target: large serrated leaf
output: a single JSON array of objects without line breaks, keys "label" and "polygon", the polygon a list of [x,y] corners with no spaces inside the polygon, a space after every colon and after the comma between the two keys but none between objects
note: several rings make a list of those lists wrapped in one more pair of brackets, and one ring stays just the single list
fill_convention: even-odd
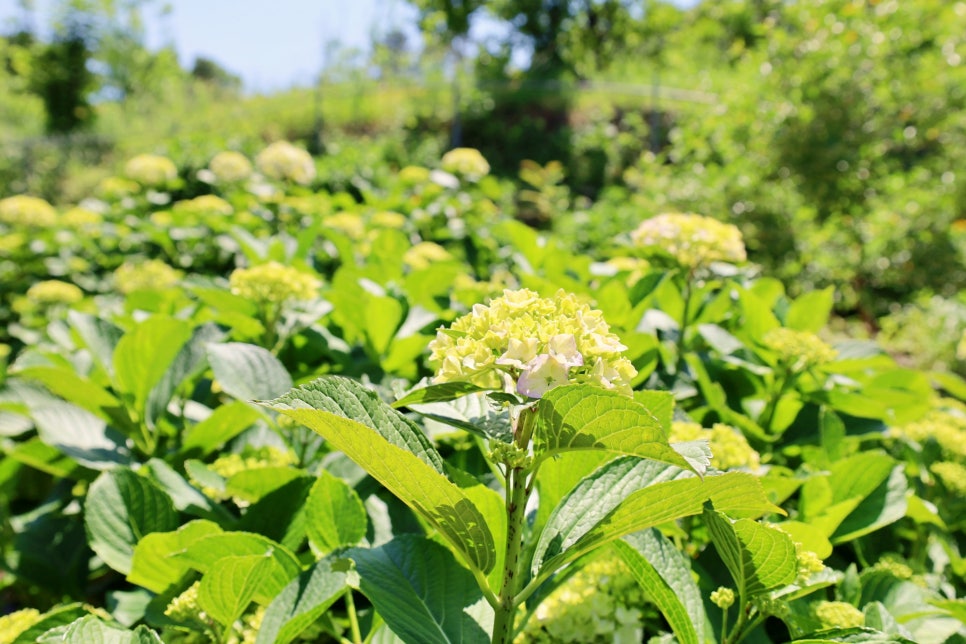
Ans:
[{"label": "large serrated leaf", "polygon": [[222,529],[216,524],[207,520],[194,520],[171,532],[158,532],[147,535],[136,545],[133,553],[131,569],[127,576],[127,581],[157,593],[161,593],[180,580],[190,567],[186,561],[169,555],[183,551],[191,544],[205,537],[222,533]]},{"label": "large serrated leaf", "polygon": [[264,614],[256,639],[256,644],[288,644],[313,623],[319,619],[326,610],[346,589],[346,573],[333,570],[329,561],[323,559],[291,581],[269,604]]},{"label": "large serrated leaf", "polygon": [[246,401],[273,399],[292,388],[292,379],[283,364],[269,351],[259,346],[243,343],[225,343],[208,345],[208,358],[216,379],[226,393],[240,400]]},{"label": "large serrated leaf", "polygon": [[484,599],[473,575],[459,564],[449,551],[437,543],[412,535],[401,535],[381,547],[373,549],[352,549],[345,554],[354,560],[361,579],[360,589],[370,600],[390,628],[405,641],[423,644],[489,643],[493,611],[489,611],[487,623],[480,624],[471,612],[477,612]]},{"label": "large serrated leaf", "polygon": [[116,346],[123,334],[123,330],[112,323],[92,315],[72,310],[67,313],[70,325],[90,352],[95,361],[109,377],[114,377],[113,354]]},{"label": "large serrated leaf", "polygon": [[700,479],[675,467],[644,461],[637,466],[618,459],[605,465],[582,481],[555,510],[541,536],[534,554],[532,571],[547,575],[588,552],[625,535],[683,517],[700,514],[706,501],[711,500],[716,508],[743,516],[756,517],[768,512],[783,512],[768,501],[757,478],[745,472],[730,472]]},{"label": "large serrated leaf", "polygon": [[48,631],[34,641],[42,643],[97,644],[162,644],[162,640],[155,631],[143,625],[132,631],[118,625],[108,624],[95,615],[87,615],[65,625]]},{"label": "large serrated leaf", "polygon": [[668,622],[678,641],[682,644],[698,644],[706,640],[707,619],[700,590],[682,553],[661,534],[659,530],[653,528],[626,536],[621,540],[615,541],[613,546],[635,578]]},{"label": "large serrated leaf", "polygon": [[534,453],[542,459],[564,451],[593,449],[657,460],[690,470],[692,465],[667,443],[669,428],[663,427],[657,418],[638,402],[617,392],[586,384],[555,386],[539,400],[533,437]]},{"label": "large serrated leaf", "polygon": [[191,336],[192,330],[190,324],[182,320],[160,316],[154,316],[139,324],[119,340],[113,354],[114,382],[116,390],[130,397],[133,406],[143,418],[150,392],[162,379],[178,353]]},{"label": "large serrated leaf", "polygon": [[407,405],[409,409],[432,420],[473,433],[483,438],[509,443],[513,440],[512,428],[508,411],[498,406],[483,392],[476,392],[445,402],[411,403]]},{"label": "large serrated leaf", "polygon": [[719,511],[705,508],[704,517],[713,543],[735,582],[739,597],[748,600],[767,591],[793,582],[797,574],[797,562],[794,542],[786,533],[747,519],[740,519],[733,523]]},{"label": "large serrated leaf", "polygon": [[263,404],[311,428],[347,455],[427,521],[473,566],[484,572],[491,570],[495,563],[495,549],[493,537],[482,515],[466,495],[444,475],[442,459],[417,426],[384,403],[360,384],[347,378],[325,377],[297,388],[282,397]]},{"label": "large serrated leaf", "polygon": [[268,597],[274,597],[288,581],[279,584],[279,565],[269,554],[256,555],[226,556],[215,562],[202,578],[198,590],[198,604],[205,612],[223,625],[229,627],[241,616],[253,599],[257,591]]},{"label": "large serrated leaf", "polygon": [[473,383],[459,381],[432,385],[413,390],[392,404],[394,408],[408,407],[414,404],[425,404],[451,401],[472,393],[487,391]]},{"label": "large serrated leaf", "polygon": [[187,429],[182,447],[183,451],[205,455],[217,449],[255,423],[260,417],[258,410],[241,401],[234,401],[227,404],[219,406],[206,418],[197,424]]},{"label": "large serrated leaf", "polygon": [[148,427],[154,428],[157,419],[163,415],[172,397],[180,385],[190,377],[197,374],[207,366],[206,346],[223,338],[226,333],[211,323],[194,328],[190,337],[182,346],[159,381],[149,392],[145,407],[145,421]]},{"label": "large serrated leaf", "polygon": [[368,517],[364,506],[356,492],[340,479],[323,470],[310,491],[306,509],[307,521],[306,529],[310,543],[318,552],[326,554],[339,548],[358,544],[365,536],[368,525]]},{"label": "large serrated leaf", "polygon": [[131,571],[133,552],[137,543],[149,533],[173,531],[179,524],[178,517],[171,498],[154,483],[127,468],[104,472],[92,483],[86,498],[84,520],[90,546],[108,566],[126,575]]},{"label": "large serrated leaf", "polygon": [[84,466],[97,470],[103,470],[130,463],[131,455],[123,435],[107,426],[104,420],[86,410],[66,402],[50,401],[33,409],[32,413],[40,438],[47,444],[54,447]]}]

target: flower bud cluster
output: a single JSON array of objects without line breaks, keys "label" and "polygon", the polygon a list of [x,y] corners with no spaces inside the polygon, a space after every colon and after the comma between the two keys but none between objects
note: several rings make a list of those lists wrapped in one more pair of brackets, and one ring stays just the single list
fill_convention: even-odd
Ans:
[{"label": "flower bud cluster", "polygon": [[476,304],[470,313],[455,320],[449,329],[441,328],[430,345],[431,361],[438,365],[434,383],[465,381],[483,387],[517,393],[532,398],[539,398],[550,388],[572,382],[588,382],[631,395],[630,381],[636,374],[636,368],[621,354],[626,348],[610,330],[600,311],[580,302],[575,295],[559,290],[554,298],[543,298],[529,289],[507,290],[488,305]]},{"label": "flower bud cluster", "polygon": [[839,601],[821,601],[812,605],[812,613],[821,624],[821,629],[862,627],[865,623],[865,616],[860,610],[851,604]]},{"label": "flower bud cluster", "polygon": [[200,585],[200,581],[196,581],[184,591],[170,601],[164,612],[166,616],[178,622],[182,622],[205,621],[206,617],[199,605],[198,600],[198,594]]},{"label": "flower bud cluster", "polygon": [[11,226],[20,227],[49,228],[57,223],[57,214],[53,206],[43,199],[25,195],[18,195],[0,200],[0,222]]},{"label": "flower bud cluster", "polygon": [[742,433],[734,427],[719,423],[714,424],[710,429],[704,428],[697,423],[684,421],[673,421],[669,438],[670,442],[684,442],[703,439],[709,441],[712,454],[711,465],[715,468],[721,470],[736,468],[747,468],[756,471],[760,465],[760,454],[751,447]]},{"label": "flower bud cluster", "polygon": [[148,154],[142,154],[131,158],[124,167],[124,174],[129,178],[148,188],[163,188],[177,178],[177,168],[171,160],[163,156]]},{"label": "flower bud cluster", "polygon": [[304,185],[309,183],[316,177],[316,170],[314,162],[308,152],[285,141],[278,141],[269,145],[256,156],[256,167],[267,177],[277,180],[285,180]]},{"label": "flower bud cluster", "polygon": [[117,289],[122,293],[126,295],[136,291],[145,290],[160,290],[173,286],[179,282],[182,276],[182,272],[157,259],[152,259],[141,262],[125,262],[114,271],[114,282]]},{"label": "flower bud cluster", "polygon": [[721,609],[726,610],[734,604],[735,598],[734,591],[730,588],[724,587],[720,587],[711,593],[710,598],[712,602]]},{"label": "flower bud cluster", "polygon": [[315,277],[291,267],[285,266],[274,261],[249,268],[239,268],[232,272],[229,278],[231,293],[259,304],[277,304],[289,301],[302,301],[311,300],[317,297],[320,283]]},{"label": "flower bud cluster", "polygon": [[926,413],[921,419],[899,426],[891,427],[889,431],[891,436],[905,438],[922,444],[930,439],[935,441],[941,449],[944,457],[949,460],[966,460],[966,413],[954,406],[946,408],[940,405]]},{"label": "flower bud cluster", "polygon": [[763,343],[766,347],[779,355],[781,361],[788,364],[793,371],[801,371],[813,366],[817,366],[830,362],[836,358],[838,352],[813,333],[780,327],[768,331],[763,338]]},{"label": "flower bud cluster", "polygon": [[465,178],[471,181],[477,181],[489,174],[490,165],[478,150],[471,148],[456,148],[444,154],[441,160],[441,168],[445,171]]},{"label": "flower bud cluster", "polygon": [[668,257],[684,268],[691,269],[706,267],[713,262],[742,263],[747,258],[742,236],[738,228],[733,225],[723,223],[712,218],[696,214],[664,213],[643,221],[631,234],[631,239],[635,246],[649,255]]}]

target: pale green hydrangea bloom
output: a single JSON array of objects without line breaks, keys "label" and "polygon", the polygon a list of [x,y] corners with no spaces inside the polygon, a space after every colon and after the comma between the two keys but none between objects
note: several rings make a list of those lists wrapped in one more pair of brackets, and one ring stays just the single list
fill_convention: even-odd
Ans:
[{"label": "pale green hydrangea bloom", "polygon": [[256,156],[256,167],[267,177],[278,180],[285,180],[304,185],[309,183],[317,176],[314,161],[308,152],[285,141],[278,141],[269,145]]},{"label": "pale green hydrangea bloom", "polygon": [[27,291],[26,296],[28,300],[37,305],[44,306],[59,304],[73,304],[82,300],[84,295],[82,290],[74,284],[58,280],[45,280],[32,285]]},{"label": "pale green hydrangea bloom", "polygon": [[408,186],[414,186],[424,184],[429,181],[430,175],[430,170],[426,168],[418,166],[405,166],[398,172],[398,177],[401,182]]},{"label": "pale green hydrangea bloom", "polygon": [[946,461],[934,462],[928,469],[942,481],[946,488],[955,494],[962,496],[966,496],[966,466],[958,462]]},{"label": "pale green hydrangea bloom", "polygon": [[307,301],[317,297],[320,283],[315,277],[291,267],[273,261],[249,268],[240,268],[233,271],[229,277],[231,293],[260,304],[277,304],[290,301]]},{"label": "pale green hydrangea bloom", "polygon": [[682,267],[689,269],[705,267],[714,262],[741,263],[747,259],[746,252],[741,233],[736,226],[723,223],[712,218],[696,214],[663,213],[642,222],[631,234],[632,243],[645,253],[659,257],[669,257]]},{"label": "pale green hydrangea bloom", "polygon": [[858,608],[846,602],[836,601],[820,601],[812,606],[813,614],[820,623],[822,629],[862,627],[865,623],[865,616]]},{"label": "pale green hydrangea bloom", "polygon": [[617,559],[598,559],[580,570],[564,585],[553,592],[539,605],[523,632],[515,641],[519,644],[536,642],[559,643],[574,642],[601,643],[642,641],[642,614],[638,606],[643,605],[644,595],[636,581],[623,564]]},{"label": "pale green hydrangea bloom", "polygon": [[212,214],[228,216],[234,212],[234,208],[224,199],[215,195],[203,195],[190,199],[177,202],[174,206],[176,210],[199,215],[205,215]]},{"label": "pale green hydrangea bloom", "polygon": [[399,229],[404,227],[407,221],[405,215],[392,211],[381,211],[373,213],[370,217],[370,222],[375,226],[385,228]]},{"label": "pale green hydrangea bloom", "polygon": [[43,199],[26,195],[18,195],[0,200],[0,222],[12,226],[42,228],[48,228],[57,224],[57,214],[53,206]]},{"label": "pale green hydrangea bloom", "polygon": [[126,295],[139,290],[158,290],[168,288],[178,283],[182,277],[183,273],[160,260],[153,259],[140,262],[126,262],[116,269],[113,276],[115,285],[120,292]]},{"label": "pale green hydrangea bloom", "polygon": [[490,165],[478,150],[471,148],[455,148],[444,154],[441,160],[441,169],[452,174],[463,177],[471,181],[477,181],[489,174]]},{"label": "pale green hydrangea bloom", "polygon": [[142,154],[132,158],[125,164],[124,174],[129,178],[148,188],[164,188],[177,178],[177,168],[171,160],[163,156],[150,154]]},{"label": "pale green hydrangea bloom", "polygon": [[41,615],[40,611],[32,608],[25,608],[0,617],[0,643],[7,643],[14,642],[20,634],[27,630],[36,623],[40,621]]},{"label": "pale green hydrangea bloom", "polygon": [[771,330],[766,333],[763,339],[764,346],[778,354],[781,361],[787,363],[793,371],[799,371],[833,361],[837,355],[837,351],[813,333],[780,327]]},{"label": "pale green hydrangea bloom", "polygon": [[893,554],[886,554],[872,565],[864,569],[861,574],[864,575],[876,572],[885,572],[899,579],[906,580],[912,580],[915,576],[914,570],[910,566]]},{"label": "pale green hydrangea bloom", "polygon": [[454,256],[442,246],[433,242],[424,241],[416,244],[405,252],[403,256],[403,262],[408,266],[414,269],[424,269],[430,267],[433,263],[440,262],[454,261]]},{"label": "pale green hydrangea bloom", "polygon": [[550,388],[572,382],[589,382],[631,396],[630,382],[636,375],[636,368],[621,354],[626,348],[609,328],[601,312],[579,301],[577,297],[561,290],[552,298],[543,298],[529,289],[507,290],[488,305],[476,304],[470,313],[455,320],[449,329],[441,328],[430,345],[431,362],[438,365],[434,383],[465,381],[482,387],[520,393],[531,398],[539,398]]},{"label": "pale green hydrangea bloom", "polygon": [[206,616],[199,606],[198,599],[198,593],[200,585],[200,581],[196,581],[179,595],[173,598],[165,609],[164,614],[170,618],[179,622],[206,621]]},{"label": "pale green hydrangea bloom", "polygon": [[110,201],[116,201],[137,193],[140,189],[138,183],[134,181],[120,177],[109,177],[102,180],[99,185],[96,192],[100,198]]},{"label": "pale green hydrangea bloom", "polygon": [[234,183],[242,181],[250,177],[254,168],[248,158],[239,152],[231,151],[224,151],[215,155],[209,163],[209,169],[214,176],[216,181],[222,183]]},{"label": "pale green hydrangea bloom", "polygon": [[60,223],[64,226],[69,228],[78,229],[99,225],[103,222],[103,218],[100,213],[81,207],[75,207],[67,210],[61,217]]},{"label": "pale green hydrangea bloom", "polygon": [[890,428],[889,432],[892,437],[903,437],[916,442],[922,443],[932,439],[940,446],[945,457],[949,459],[966,459],[966,414],[959,410],[953,405],[947,405],[940,400],[936,408],[926,413],[921,419],[899,426]]},{"label": "pale green hydrangea bloom", "polygon": [[743,434],[735,428],[721,423],[715,423],[711,429],[704,428],[697,423],[684,421],[673,421],[669,438],[670,442],[685,442],[704,439],[709,441],[712,454],[711,465],[717,469],[722,470],[734,468],[745,468],[756,470],[760,467],[760,455],[749,444]]},{"label": "pale green hydrangea bloom", "polygon": [[712,602],[721,609],[726,610],[734,604],[735,598],[734,591],[730,588],[724,587],[720,587],[711,593],[710,598]]},{"label": "pale green hydrangea bloom", "polygon": [[322,221],[325,226],[340,231],[349,237],[354,240],[361,240],[365,235],[366,231],[365,222],[360,214],[349,212],[339,212],[324,218]]}]

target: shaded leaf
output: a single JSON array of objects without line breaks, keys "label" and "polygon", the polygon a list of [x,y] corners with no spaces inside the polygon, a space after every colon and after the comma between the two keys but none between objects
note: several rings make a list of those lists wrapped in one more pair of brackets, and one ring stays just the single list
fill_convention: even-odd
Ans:
[{"label": "shaded leaf", "polygon": [[184,550],[191,544],[202,538],[222,533],[222,529],[215,523],[207,520],[194,520],[170,532],[157,532],[147,535],[137,543],[133,552],[131,569],[127,576],[127,581],[156,593],[162,593],[173,584],[177,583],[190,568],[188,562],[170,555]]},{"label": "shaded leaf", "polygon": [[329,561],[321,560],[287,584],[266,608],[256,639],[256,644],[287,644],[320,618],[332,603],[342,595],[346,588],[346,573],[333,570]]},{"label": "shaded leaf", "polygon": [[242,401],[262,400],[271,399],[289,390],[292,386],[292,380],[286,368],[271,352],[259,346],[243,343],[208,344],[208,358],[216,379],[226,393]]},{"label": "shaded leaf", "polygon": [[365,508],[357,493],[340,479],[323,470],[310,491],[306,507],[307,521],[306,530],[310,541],[316,551],[325,554],[342,547],[356,545],[365,537],[368,526],[368,520]]},{"label": "shaded leaf", "polygon": [[734,580],[739,597],[746,601],[771,589],[786,585],[794,581],[797,575],[797,562],[795,545],[791,538],[784,532],[747,519],[740,519],[734,522],[716,510],[705,508],[704,518],[715,547]]}]

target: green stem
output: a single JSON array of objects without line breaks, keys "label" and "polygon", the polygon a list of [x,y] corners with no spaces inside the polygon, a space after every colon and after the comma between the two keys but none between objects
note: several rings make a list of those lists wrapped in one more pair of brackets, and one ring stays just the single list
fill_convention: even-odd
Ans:
[{"label": "green stem", "polygon": [[517,591],[520,580],[520,557],[523,547],[526,503],[527,499],[527,471],[522,468],[508,469],[507,480],[507,528],[503,580],[496,607],[492,640],[492,644],[511,644],[513,636],[516,610],[518,604]]},{"label": "green stem", "polygon": [[722,642],[726,641],[728,618],[729,608],[723,608],[722,611],[723,612],[722,621],[721,631],[722,637]]},{"label": "green stem", "polygon": [[353,593],[351,588],[346,588],[344,595],[347,613],[349,620],[353,644],[361,644],[362,640],[357,613],[354,602]]},{"label": "green stem", "polygon": [[684,301],[682,315],[679,328],[679,334],[677,344],[677,360],[676,369],[679,373],[684,364],[684,356],[686,348],[685,343],[685,337],[689,322],[691,298],[692,300],[691,287],[692,270],[689,270],[684,276],[684,282],[681,289],[682,295]]},{"label": "green stem", "polygon": [[741,633],[745,627],[752,609],[751,605],[743,601],[743,596],[739,595],[739,617],[731,633],[723,638],[723,644],[734,644],[745,636]]},{"label": "green stem", "polygon": [[786,365],[782,365],[781,375],[777,381],[780,385],[776,387],[772,396],[768,402],[760,417],[759,424],[766,433],[772,435],[772,425],[777,409],[777,405],[793,383],[795,379],[792,372]]}]

